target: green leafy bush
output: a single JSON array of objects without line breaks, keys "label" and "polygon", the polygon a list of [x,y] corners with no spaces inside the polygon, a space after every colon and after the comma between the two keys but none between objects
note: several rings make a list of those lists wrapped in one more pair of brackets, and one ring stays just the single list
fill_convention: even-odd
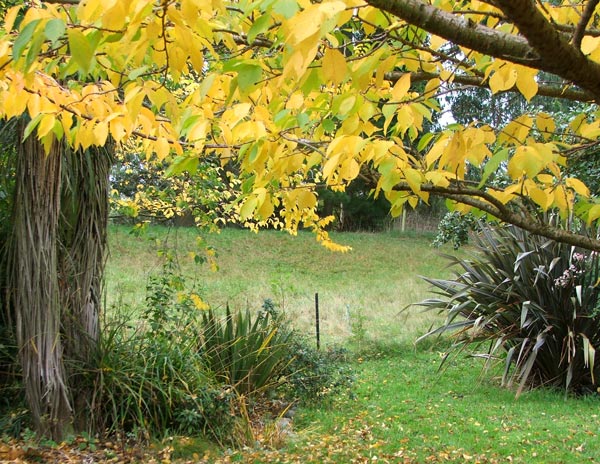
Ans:
[{"label": "green leafy bush", "polygon": [[287,395],[291,397],[296,401],[308,403],[316,403],[331,397],[335,394],[349,390],[354,382],[354,372],[347,360],[348,352],[342,348],[329,348],[325,350],[318,350],[314,348],[305,340],[296,336],[289,344],[289,361],[283,373],[286,381],[284,386]]},{"label": "green leafy bush", "polygon": [[503,381],[507,385],[518,383],[517,395],[527,386],[555,386],[579,393],[597,390],[600,380],[600,368],[595,359],[595,349],[600,346],[600,303],[598,283],[599,271],[598,255],[527,233],[514,227],[484,228],[478,237],[478,252],[470,260],[448,256],[449,260],[460,269],[453,280],[427,279],[435,288],[440,297],[427,300],[420,304],[430,309],[443,311],[448,316],[445,324],[425,336],[451,331],[455,334],[454,352],[469,347],[489,346],[483,355],[491,359],[505,350],[505,367]]},{"label": "green leafy bush", "polygon": [[207,433],[218,439],[230,425],[234,396],[230,389],[220,383],[206,366],[199,350],[197,335],[197,310],[184,291],[185,283],[172,260],[168,259],[161,273],[150,278],[147,288],[146,308],[142,313],[144,321],[132,326],[131,318],[126,315],[106,325],[102,331],[98,353],[98,370],[92,373],[95,395],[92,401],[92,410],[98,428],[111,432],[123,432],[147,435],[160,435],[166,433]]},{"label": "green leafy bush", "polygon": [[451,241],[455,250],[468,243],[470,233],[479,231],[481,226],[477,219],[472,213],[462,214],[458,212],[447,212],[438,224],[438,232],[434,240],[433,245],[439,247]]},{"label": "green leafy bush", "polygon": [[95,396],[92,409],[99,429],[108,432],[124,432],[142,436],[159,435],[166,433],[207,433],[219,436],[222,429],[226,427],[230,416],[232,395],[216,381],[206,369],[197,353],[197,347],[190,332],[182,332],[181,337],[166,339],[150,331],[130,330],[121,322],[104,329],[99,350],[99,367],[95,375]]},{"label": "green leafy bush", "polygon": [[201,344],[200,351],[209,368],[219,380],[232,386],[241,394],[249,394],[277,386],[286,363],[289,348],[288,343],[291,333],[282,322],[271,302],[265,304],[254,320],[250,311],[232,313],[227,306],[225,318],[219,318],[212,309],[203,313],[201,328]]}]

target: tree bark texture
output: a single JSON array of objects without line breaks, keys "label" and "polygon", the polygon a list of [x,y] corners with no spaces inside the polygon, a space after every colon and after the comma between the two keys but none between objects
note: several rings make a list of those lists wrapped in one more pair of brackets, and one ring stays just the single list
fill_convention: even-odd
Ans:
[{"label": "tree bark texture", "polygon": [[89,417],[92,384],[83,376],[82,372],[93,371],[99,332],[99,318],[101,311],[101,297],[106,257],[108,212],[108,178],[111,160],[104,149],[92,148],[88,150],[74,152],[66,147],[63,151],[63,172],[59,251],[59,265],[57,270],[61,293],[63,343],[69,376],[74,409],[74,423],[76,430],[93,429],[93,417]]},{"label": "tree bark texture", "polygon": [[[60,211],[61,158],[58,154],[60,148],[57,143],[53,144],[49,156],[35,137],[29,137],[18,144],[18,155],[9,276],[10,297],[15,317],[15,326],[26,396],[35,429],[43,436],[59,439],[70,421],[71,409],[66,372],[63,360],[63,345],[60,333],[61,319],[60,290],[56,271],[58,263],[57,240]],[[18,133],[22,135],[25,123],[20,122]]]},{"label": "tree bark texture", "polygon": [[[84,373],[94,372],[99,330],[99,322],[107,236],[108,208],[108,175],[112,159],[99,149],[74,152],[61,142],[54,142],[48,155],[35,136],[31,135],[19,144],[12,243],[9,274],[11,297],[27,400],[36,430],[40,435],[59,440],[71,429],[78,431],[94,429],[88,414],[93,382]],[[24,127],[22,122],[18,132],[21,140]]]}]

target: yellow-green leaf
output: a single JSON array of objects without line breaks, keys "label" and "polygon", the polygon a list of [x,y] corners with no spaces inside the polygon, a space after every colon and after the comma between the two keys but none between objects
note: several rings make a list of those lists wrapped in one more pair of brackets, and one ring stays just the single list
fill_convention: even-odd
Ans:
[{"label": "yellow-green leaf", "polygon": [[345,80],[347,76],[347,67],[346,60],[343,54],[336,49],[328,48],[325,52],[322,63],[322,69],[324,78],[331,81],[336,84],[339,84]]},{"label": "yellow-green leaf", "polygon": [[391,91],[391,96],[393,100],[398,102],[402,100],[406,95],[410,89],[411,81],[411,77],[410,73],[405,73],[398,80],[395,84]]},{"label": "yellow-green leaf", "polygon": [[94,51],[90,43],[87,38],[81,30],[72,28],[69,28],[67,32],[70,52],[73,59],[84,73],[88,73],[91,67]]}]

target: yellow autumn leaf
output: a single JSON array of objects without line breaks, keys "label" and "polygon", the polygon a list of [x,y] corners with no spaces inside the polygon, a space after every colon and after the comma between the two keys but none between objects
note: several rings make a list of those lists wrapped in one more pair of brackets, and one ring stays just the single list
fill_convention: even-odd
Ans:
[{"label": "yellow autumn leaf", "polygon": [[518,75],[516,65],[511,64],[504,62],[492,75],[489,80],[489,87],[493,94],[503,91],[511,89],[515,84],[517,80]]},{"label": "yellow autumn leaf", "polygon": [[581,52],[585,55],[590,55],[600,47],[600,37],[595,37],[588,35],[583,37],[581,44]]},{"label": "yellow autumn leaf", "polygon": [[331,48],[327,48],[323,57],[322,68],[323,75],[326,80],[330,80],[335,84],[341,84],[347,77],[347,66],[345,57],[339,50]]},{"label": "yellow autumn leaf", "polygon": [[537,114],[536,119],[536,125],[539,131],[541,132],[544,139],[549,139],[552,135],[556,129],[556,125],[554,119],[547,113],[542,112]]},{"label": "yellow autumn leaf", "polygon": [[245,221],[251,218],[258,204],[258,200],[256,196],[250,196],[244,200],[239,212],[241,221]]},{"label": "yellow autumn leaf", "polygon": [[190,298],[192,301],[196,309],[201,311],[206,310],[208,310],[210,307],[207,303],[203,301],[201,297],[195,293],[191,293],[193,294],[190,294]]},{"label": "yellow autumn leaf", "polygon": [[350,181],[354,179],[358,176],[360,170],[360,166],[358,162],[353,158],[349,158],[342,162],[338,174],[341,179],[346,181]]},{"label": "yellow autumn leaf", "polygon": [[307,189],[301,189],[298,193],[296,199],[296,203],[298,208],[302,210],[302,209],[313,208],[317,205],[317,199],[315,193]]},{"label": "yellow autumn leaf", "polygon": [[541,207],[543,211],[548,210],[553,203],[554,199],[554,195],[552,189],[540,189],[533,181],[529,181],[526,188],[525,193],[537,204]]},{"label": "yellow autumn leaf", "polygon": [[404,173],[406,181],[411,189],[415,193],[419,193],[421,190],[421,185],[423,181],[423,177],[420,172],[412,168],[408,168],[404,170]]},{"label": "yellow autumn leaf", "polygon": [[391,91],[391,97],[394,101],[398,102],[402,100],[406,95],[410,89],[411,81],[411,77],[410,73],[404,73],[398,80],[394,85]]},{"label": "yellow autumn leaf", "polygon": [[566,186],[574,191],[580,195],[584,197],[589,197],[590,193],[589,189],[581,180],[574,178],[567,178],[565,181]]},{"label": "yellow autumn leaf", "polygon": [[538,90],[538,84],[536,78],[538,71],[534,69],[523,66],[516,66],[516,70],[517,76],[516,81],[516,85],[518,89],[528,102],[537,94]]},{"label": "yellow autumn leaf", "polygon": [[587,223],[590,224],[594,221],[600,218],[600,204],[595,204],[597,205],[592,206],[588,212],[587,215]]},{"label": "yellow autumn leaf", "polygon": [[41,119],[37,128],[37,134],[40,139],[45,136],[53,130],[54,126],[56,120],[54,114],[45,114]]},{"label": "yellow autumn leaf", "polygon": [[159,160],[161,161],[168,157],[171,149],[170,145],[168,141],[165,137],[158,137],[158,139],[154,142],[153,147],[154,147],[154,151]]},{"label": "yellow autumn leaf", "polygon": [[105,121],[98,121],[94,126],[93,130],[95,142],[95,145],[100,146],[104,146],[108,137],[109,131],[109,124]]},{"label": "yellow autumn leaf", "polygon": [[514,156],[509,160],[507,171],[510,177],[514,179],[518,179],[525,175],[530,178],[534,178],[544,167],[544,162],[537,149],[531,146],[521,146],[516,149]]}]

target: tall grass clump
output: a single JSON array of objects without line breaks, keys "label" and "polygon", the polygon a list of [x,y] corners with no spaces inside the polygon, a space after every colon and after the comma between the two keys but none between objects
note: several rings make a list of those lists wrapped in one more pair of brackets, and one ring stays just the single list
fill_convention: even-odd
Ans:
[{"label": "tall grass clump", "polygon": [[[205,435],[222,444],[237,445],[255,444],[258,436],[266,436],[264,421],[257,419],[257,414],[269,408],[269,404],[277,404],[279,409],[288,408],[303,395],[307,387],[298,383],[300,379],[310,379],[311,392],[324,392],[334,387],[327,362],[307,363],[307,351],[300,349],[299,336],[289,327],[288,322],[271,301],[267,300],[258,311],[232,311],[228,308],[222,313],[209,308],[196,293],[190,290],[175,261],[167,257],[161,273],[150,278],[146,289],[145,308],[112,319],[105,325],[101,333],[96,370],[87,376],[93,384],[92,418],[97,430],[138,439],[163,436],[167,434]],[[256,429],[258,423],[264,430]]]},{"label": "tall grass clump", "polygon": [[218,379],[232,386],[241,395],[256,393],[262,390],[276,388],[285,367],[291,333],[281,321],[281,315],[277,313],[273,305],[268,300],[254,317],[249,310],[232,313],[228,306],[224,317],[220,318],[210,309],[203,313],[200,333],[201,337],[200,352],[208,366]]},{"label": "tall grass clump", "polygon": [[561,388],[577,393],[597,391],[600,380],[600,368],[594,354],[600,343],[599,259],[598,255],[540,237],[512,227],[483,228],[477,238],[476,253],[470,258],[446,257],[458,270],[452,280],[427,279],[439,297],[426,300],[420,305],[445,313],[447,322],[425,336],[451,331],[456,338],[450,353],[469,348],[476,350],[485,347],[484,356],[491,360],[503,354],[505,361],[503,380],[504,385],[518,384],[517,396],[527,387],[548,386]]}]

